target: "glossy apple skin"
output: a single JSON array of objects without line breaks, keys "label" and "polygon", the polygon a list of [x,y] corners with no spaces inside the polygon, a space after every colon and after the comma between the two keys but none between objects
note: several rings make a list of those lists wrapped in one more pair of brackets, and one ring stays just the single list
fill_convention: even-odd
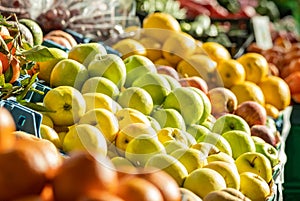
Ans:
[{"label": "glossy apple skin", "polygon": [[244,118],[251,128],[254,125],[265,125],[266,123],[267,118],[267,114],[265,109],[262,105],[255,101],[246,101],[239,104],[236,109],[233,113]]},{"label": "glossy apple skin", "polygon": [[179,83],[180,83],[182,87],[194,87],[199,89],[205,93],[206,94],[208,94],[208,86],[205,80],[200,77],[196,76],[191,76],[193,77],[187,77],[181,78],[179,79]]},{"label": "glossy apple skin", "polygon": [[215,87],[217,88],[210,89],[208,92],[208,96],[211,102],[212,107],[212,111],[211,112],[213,116],[217,118],[225,114],[229,113],[233,113],[236,108],[237,108],[238,102],[236,97],[234,93],[228,89],[223,87]]},{"label": "glossy apple skin", "polygon": [[275,136],[271,130],[270,128],[269,128],[265,125],[255,125],[250,128],[251,134],[251,136],[257,136],[261,138],[266,142],[274,146],[275,147],[277,143],[277,140]]}]

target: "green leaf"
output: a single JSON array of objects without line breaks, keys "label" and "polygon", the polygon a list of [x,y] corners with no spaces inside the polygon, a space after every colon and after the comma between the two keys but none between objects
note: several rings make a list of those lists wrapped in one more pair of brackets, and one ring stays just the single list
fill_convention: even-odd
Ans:
[{"label": "green leaf", "polygon": [[26,57],[27,60],[32,61],[41,62],[49,60],[56,58],[55,55],[52,54],[47,47],[39,45],[38,45],[28,50],[25,50],[21,52],[21,55]]},{"label": "green leaf", "polygon": [[0,39],[0,52],[6,55],[9,53],[9,50],[5,41],[1,36]]}]

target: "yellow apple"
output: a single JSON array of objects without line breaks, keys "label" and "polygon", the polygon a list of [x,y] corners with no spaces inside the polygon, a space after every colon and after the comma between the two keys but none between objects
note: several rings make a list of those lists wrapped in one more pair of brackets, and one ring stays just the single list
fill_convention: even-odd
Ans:
[{"label": "yellow apple", "polygon": [[247,197],[240,191],[236,189],[227,187],[227,188],[215,191],[212,192],[206,195],[203,199],[203,201],[228,201],[232,200],[239,201],[252,201]]},{"label": "yellow apple", "polygon": [[157,108],[152,111],[151,116],[157,120],[162,128],[168,127],[177,128],[184,131],[186,130],[186,127],[185,122],[182,116],[177,110],[170,108]]},{"label": "yellow apple", "polygon": [[126,158],[120,156],[117,156],[113,157],[110,159],[112,163],[117,169],[121,167],[125,167],[123,166],[128,167],[126,166],[134,167],[134,165]]},{"label": "yellow apple", "polygon": [[175,140],[185,144],[187,144],[187,140],[186,136],[183,131],[177,128],[167,127],[165,127],[158,131],[157,134],[158,140],[162,143],[163,143],[170,140]]},{"label": "yellow apple", "polygon": [[226,188],[226,183],[223,177],[216,171],[212,169],[206,168],[199,168],[190,173],[186,178],[183,184],[183,187],[188,189],[195,193],[196,194],[202,199],[209,193],[213,191],[219,190],[225,188]]},{"label": "yellow apple", "polygon": [[188,146],[185,144],[181,142],[174,140],[168,140],[170,141],[166,141],[162,143],[166,150],[166,153],[169,154],[178,149],[184,148],[182,149],[188,149]]},{"label": "yellow apple", "polygon": [[210,155],[219,153],[220,151],[215,145],[205,142],[199,142],[191,146],[191,148],[201,151],[205,156],[209,156]]},{"label": "yellow apple", "polygon": [[236,166],[234,163],[230,163],[222,161],[215,161],[213,162],[209,162],[206,166],[205,164],[204,168],[210,168],[216,171],[222,175],[226,183],[226,187],[235,188],[233,189],[239,190],[240,188],[240,176]]},{"label": "yellow apple", "polygon": [[209,129],[202,125],[196,124],[191,124],[193,125],[189,125],[186,130],[189,133],[197,140],[202,136],[208,134],[212,132]]},{"label": "yellow apple", "polygon": [[253,201],[263,201],[267,200],[267,197],[272,193],[268,184],[263,178],[256,174],[251,172],[244,172],[240,174],[240,178],[241,182],[240,190],[242,193]]},{"label": "yellow apple", "polygon": [[143,114],[143,113],[138,110],[131,108],[120,108],[115,114],[118,120],[119,126],[120,129],[124,128],[126,125],[134,123],[143,123],[147,125],[151,126],[151,122],[150,121],[147,117],[147,116]]},{"label": "yellow apple", "polygon": [[82,88],[81,87],[81,92],[82,94],[89,93],[102,93],[109,96],[110,97],[115,101],[120,92],[116,84],[115,84],[110,80],[104,77],[91,77],[84,82]]},{"label": "yellow apple", "polygon": [[118,95],[117,101],[123,108],[130,107],[128,108],[133,108],[143,113],[143,114],[148,115],[152,112],[153,108],[153,102],[152,98],[149,93],[145,90],[141,88],[137,87],[130,87],[125,89]]},{"label": "yellow apple", "polygon": [[132,162],[135,166],[140,167],[144,167],[149,158],[150,158],[155,155],[160,154],[165,154],[166,152],[164,147],[161,143],[157,138],[156,136],[152,136],[147,134],[141,134],[132,139],[128,144],[125,151],[125,158]]},{"label": "yellow apple", "polygon": [[119,126],[117,118],[111,111],[101,108],[96,108],[90,110],[83,115],[80,119],[78,123],[79,124],[89,124],[94,126],[99,129],[104,136],[107,141],[112,142],[114,141],[119,130]]},{"label": "yellow apple", "polygon": [[91,92],[89,93],[84,93],[83,96],[86,103],[86,112],[92,109],[99,108],[107,109],[108,110],[114,113],[115,113],[121,109],[121,106],[114,100],[109,96],[103,93],[95,92]]},{"label": "yellow apple", "polygon": [[106,140],[104,136],[101,132],[100,130],[93,126],[88,124],[82,124],[78,125],[74,125],[70,127],[64,138],[63,145],[62,143],[62,148],[64,152],[69,153],[75,151],[86,151],[93,154],[94,153],[98,153],[102,155],[106,156],[107,152],[107,145]]},{"label": "yellow apple", "polygon": [[188,175],[188,173],[184,165],[180,162],[174,157],[170,155],[166,154],[156,154],[149,158],[145,165],[146,168],[152,167],[161,169],[167,173],[171,176],[172,176],[179,186],[182,186],[184,181]]},{"label": "yellow apple", "polygon": [[184,148],[182,149],[178,149],[170,153],[170,155],[174,157],[178,160],[184,165],[188,172],[189,173],[199,168],[201,168],[207,164],[206,156],[201,152],[195,149],[190,148],[186,149]]},{"label": "yellow apple", "polygon": [[235,162],[237,167],[240,174],[244,172],[251,172],[256,174],[263,178],[268,184],[272,179],[272,167],[270,162],[268,158],[264,155],[260,153],[254,152],[246,152],[238,157]]},{"label": "yellow apple", "polygon": [[86,110],[86,104],[84,99],[82,95],[78,90],[73,87],[69,86],[61,86],[54,88],[47,92],[43,100],[43,104],[47,109],[51,111],[52,112],[47,112],[47,115],[49,115],[55,125],[62,126],[69,126],[79,121],[79,120],[84,114]]},{"label": "yellow apple", "polygon": [[131,123],[133,124],[129,124],[121,129],[117,134],[116,140],[115,143],[117,150],[118,153],[122,156],[124,156],[125,153],[124,153],[129,142],[134,138],[139,135],[143,134],[147,134],[157,138],[156,131],[150,126],[146,124],[142,123]]},{"label": "yellow apple", "polygon": [[57,132],[52,128],[46,125],[42,124],[40,126],[40,135],[42,139],[45,139],[50,141],[51,142],[59,149],[61,148],[61,141]]},{"label": "yellow apple", "polygon": [[207,158],[208,163],[215,161],[222,161],[230,163],[235,164],[235,160],[232,158],[233,157],[223,152],[219,152],[219,153],[209,155]]}]

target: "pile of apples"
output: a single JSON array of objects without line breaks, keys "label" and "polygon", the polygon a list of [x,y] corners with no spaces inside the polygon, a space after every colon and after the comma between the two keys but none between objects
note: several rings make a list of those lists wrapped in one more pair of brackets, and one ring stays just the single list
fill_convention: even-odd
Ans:
[{"label": "pile of apples", "polygon": [[[105,48],[99,43],[77,44],[62,58],[38,63],[40,71],[49,70],[49,85],[53,88],[45,94],[42,104],[49,110],[43,113],[43,124],[41,128],[41,137],[53,142],[60,151],[68,156],[78,150],[90,153],[96,153],[110,160],[115,168],[154,168],[163,170],[174,180],[182,192],[186,190],[196,194],[198,199],[213,200],[217,197],[224,200],[231,196],[245,196],[252,200],[263,200],[272,195],[273,180],[272,175],[280,161],[276,146],[278,142],[275,137],[278,133],[273,119],[259,109],[260,105],[254,101],[250,101],[228,110],[229,103],[237,106],[237,99],[229,89],[222,86],[209,91],[206,83],[201,77],[182,78],[174,68],[157,66],[145,56],[135,54],[124,58],[105,52]],[[264,129],[259,129],[255,132],[255,126],[264,126]],[[211,111],[218,111],[220,115],[213,115]]]}]

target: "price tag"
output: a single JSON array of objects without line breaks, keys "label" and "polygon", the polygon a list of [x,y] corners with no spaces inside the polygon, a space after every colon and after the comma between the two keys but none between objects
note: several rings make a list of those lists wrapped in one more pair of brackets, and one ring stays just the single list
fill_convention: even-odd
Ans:
[{"label": "price tag", "polygon": [[269,49],[273,47],[273,44],[270,31],[270,21],[268,16],[255,16],[251,18],[253,26],[254,34],[257,46],[265,50],[265,49]]}]

